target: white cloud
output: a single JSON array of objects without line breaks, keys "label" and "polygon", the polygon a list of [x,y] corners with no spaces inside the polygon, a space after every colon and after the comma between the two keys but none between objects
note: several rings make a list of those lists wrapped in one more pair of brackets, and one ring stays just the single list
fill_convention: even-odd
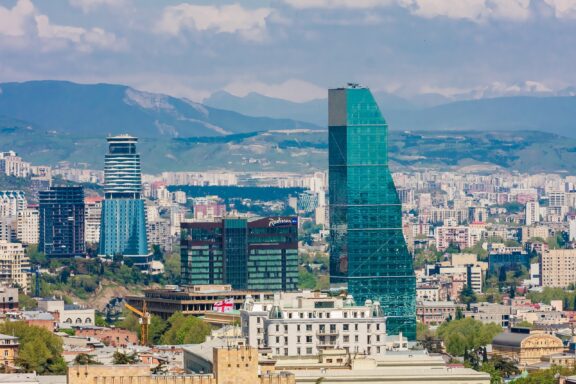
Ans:
[{"label": "white cloud", "polygon": [[249,40],[262,40],[266,29],[267,18],[271,15],[272,11],[270,8],[246,9],[238,4],[219,6],[213,6],[195,5],[184,3],[178,5],[166,7],[163,12],[162,18],[156,26],[156,31],[162,33],[174,36],[178,36],[183,30],[212,31],[219,33],[228,33],[233,34],[237,33]]},{"label": "white cloud", "polygon": [[394,0],[283,0],[288,4],[296,8],[357,8],[364,9],[390,5],[394,3]]},{"label": "white cloud", "polygon": [[316,85],[308,82],[296,79],[291,79],[281,83],[273,84],[268,84],[257,81],[236,81],[231,83],[224,87],[224,90],[234,95],[241,97],[245,96],[251,92],[255,92],[266,96],[288,100],[296,102],[305,102],[315,99],[324,98],[328,95],[325,88]]},{"label": "white cloud", "polygon": [[545,3],[551,7],[554,11],[557,18],[576,18],[576,0],[544,0]]},{"label": "white cloud", "polygon": [[[284,0],[284,2],[296,8],[323,8],[327,9],[334,8],[366,9],[380,7],[398,6],[409,9],[412,14],[426,18],[432,18],[441,16],[456,19],[466,19],[476,21],[480,21],[489,18],[494,18],[516,20],[522,20],[527,19],[530,15],[530,6],[531,0]],[[574,0],[544,0],[547,1],[570,1],[574,2]]]},{"label": "white cloud", "polygon": [[103,6],[115,7],[123,5],[126,2],[123,0],[69,0],[70,4],[75,7],[80,8],[85,12],[89,12],[98,7]]},{"label": "white cloud", "polygon": [[[87,52],[93,49],[111,49],[115,50],[123,47],[123,42],[116,38],[114,34],[107,32],[100,28],[87,29],[80,27],[52,24],[47,15],[41,14],[35,7],[31,0],[18,0],[16,4],[10,9],[4,7],[0,7],[0,36],[15,37],[26,39],[28,43],[37,40],[43,50],[49,50],[65,48],[70,44],[75,48],[81,51]],[[16,46],[8,38],[4,46]]]},{"label": "white cloud", "polygon": [[27,33],[29,23],[35,12],[34,6],[30,0],[19,0],[11,9],[0,6],[0,35],[16,37],[24,37]]}]

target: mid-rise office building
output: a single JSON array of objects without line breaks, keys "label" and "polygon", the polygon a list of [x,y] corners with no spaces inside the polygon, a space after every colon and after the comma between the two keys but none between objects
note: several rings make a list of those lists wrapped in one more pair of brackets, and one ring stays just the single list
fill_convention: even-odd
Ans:
[{"label": "mid-rise office building", "polygon": [[11,243],[3,241],[0,241],[0,282],[4,284],[13,285],[21,288],[24,292],[28,292],[30,287],[30,264],[24,248],[21,243]]},{"label": "mid-rise office building", "polygon": [[181,235],[181,270],[183,283],[191,285],[206,284],[231,284],[234,289],[244,289],[262,291],[293,291],[297,289],[298,279],[298,226],[296,217],[246,218],[227,218],[213,222],[182,222]]},{"label": "mid-rise office building", "polygon": [[263,349],[270,348],[274,356],[296,356],[317,355],[324,350],[338,349],[347,350],[351,353],[367,355],[384,354],[387,349],[386,321],[380,304],[369,300],[360,305],[356,304],[351,296],[345,299],[305,292],[297,293],[277,294],[274,301],[256,301],[251,298],[247,298],[241,311],[241,321],[242,333],[250,346]]},{"label": "mid-rise office building", "polygon": [[557,249],[544,251],[540,258],[540,270],[541,286],[546,287],[553,287],[566,288],[571,284],[576,284],[576,249]]},{"label": "mid-rise office building", "polygon": [[39,192],[39,250],[49,257],[72,257],[85,255],[84,218],[85,220],[84,192],[82,187],[52,187],[48,190]]},{"label": "mid-rise office building", "polygon": [[27,208],[18,212],[17,217],[17,240],[25,244],[38,244],[39,238],[39,210],[36,208]]},{"label": "mid-rise office building", "polygon": [[504,266],[507,270],[514,269],[518,269],[523,266],[526,270],[530,270],[530,254],[524,251],[514,251],[512,252],[506,252],[490,253],[488,258],[489,270],[491,272],[495,272]]},{"label": "mid-rise office building", "polygon": [[142,187],[140,161],[140,156],[136,148],[137,138],[127,135],[120,135],[107,138],[108,144],[108,152],[105,157],[105,200],[103,201],[100,234],[99,255],[103,257],[112,257],[119,254],[128,262],[144,270],[149,268],[152,256],[149,251],[147,238],[145,204],[141,197]]},{"label": "mid-rise office building", "polygon": [[412,261],[402,231],[402,207],[388,165],[387,125],[369,89],[352,84],[345,88],[329,90],[329,184],[330,240],[330,281],[333,286],[346,285],[350,294],[361,303],[367,299],[379,301],[387,321],[388,334],[396,335],[401,332],[410,339],[416,339],[416,319],[415,279]]},{"label": "mid-rise office building", "polygon": [[530,201],[526,203],[525,208],[525,222],[526,226],[530,226],[539,222],[540,222],[540,206],[538,201]]}]

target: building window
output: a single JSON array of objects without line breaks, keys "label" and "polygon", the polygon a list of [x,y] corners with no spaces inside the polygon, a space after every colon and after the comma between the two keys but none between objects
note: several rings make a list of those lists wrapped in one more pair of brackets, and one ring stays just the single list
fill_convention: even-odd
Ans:
[{"label": "building window", "polygon": [[312,336],[306,336],[306,343],[312,343]]},{"label": "building window", "polygon": [[306,347],[306,352],[308,355],[312,354],[312,349],[313,348],[309,347],[307,349]]}]

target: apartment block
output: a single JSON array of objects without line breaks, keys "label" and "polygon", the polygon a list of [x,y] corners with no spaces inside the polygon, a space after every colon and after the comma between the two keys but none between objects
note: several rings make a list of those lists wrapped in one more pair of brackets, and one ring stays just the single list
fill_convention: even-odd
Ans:
[{"label": "apartment block", "polygon": [[540,258],[540,264],[541,286],[546,287],[556,287],[565,288],[572,284],[576,283],[576,249],[558,249],[544,251]]}]

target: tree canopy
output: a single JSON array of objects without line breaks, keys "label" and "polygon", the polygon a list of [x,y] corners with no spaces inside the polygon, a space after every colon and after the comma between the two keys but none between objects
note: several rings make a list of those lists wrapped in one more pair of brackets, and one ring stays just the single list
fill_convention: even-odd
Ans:
[{"label": "tree canopy", "polygon": [[447,352],[452,355],[459,356],[464,356],[466,351],[474,350],[491,343],[494,337],[503,331],[499,325],[495,324],[485,324],[471,318],[460,319],[444,323],[438,327],[437,334],[444,342]]},{"label": "tree canopy", "polygon": [[41,375],[62,374],[66,373],[66,364],[62,356],[63,349],[61,339],[48,330],[44,328],[29,325],[24,322],[5,322],[0,325],[0,333],[13,335],[19,338],[20,346],[16,363],[20,366],[27,372],[36,372]]},{"label": "tree canopy", "polygon": [[184,316],[181,312],[177,312],[168,319],[169,328],[160,339],[162,344],[178,345],[179,344],[196,344],[204,342],[207,336],[211,334],[212,328],[209,324],[198,318],[193,316]]}]

